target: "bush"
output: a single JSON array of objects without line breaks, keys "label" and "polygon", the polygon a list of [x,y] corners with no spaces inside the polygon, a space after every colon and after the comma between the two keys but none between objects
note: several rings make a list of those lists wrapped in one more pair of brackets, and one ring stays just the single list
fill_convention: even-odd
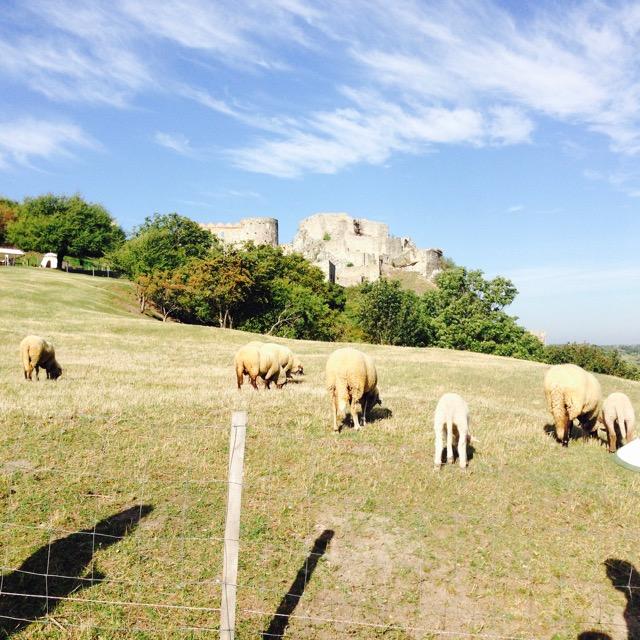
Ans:
[{"label": "bush", "polygon": [[571,363],[593,372],[611,375],[634,380],[640,380],[640,368],[625,360],[618,350],[585,343],[568,343],[563,345],[549,345],[544,348],[544,361],[550,364],[558,364]]}]

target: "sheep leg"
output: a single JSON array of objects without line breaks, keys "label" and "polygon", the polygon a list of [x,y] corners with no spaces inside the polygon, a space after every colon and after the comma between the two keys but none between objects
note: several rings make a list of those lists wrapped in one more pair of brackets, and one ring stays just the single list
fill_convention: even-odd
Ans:
[{"label": "sheep leg", "polygon": [[615,420],[605,418],[605,424],[607,432],[608,438],[608,451],[615,454],[617,442],[617,438],[615,430]]},{"label": "sheep leg", "polygon": [[557,440],[562,443],[563,446],[568,446],[568,428],[571,423],[566,414],[559,416],[554,416],[554,420]]},{"label": "sheep leg", "polygon": [[435,433],[435,441],[434,464],[434,470],[440,470],[442,462],[442,452],[444,444],[443,439],[443,431],[446,425],[442,424],[436,424],[434,429]]},{"label": "sheep leg", "polygon": [[358,409],[361,408],[357,402],[352,399],[350,406],[350,410],[354,426],[354,428],[356,431],[360,430],[361,426],[358,419]]},{"label": "sheep leg", "polygon": [[35,367],[35,373],[36,381],[39,381],[39,367],[37,364]]},{"label": "sheep leg", "polygon": [[258,390],[257,381],[257,375],[255,376],[251,376],[250,374],[250,382],[252,386],[256,391]]},{"label": "sheep leg", "polygon": [[453,446],[453,424],[451,420],[447,420],[446,426],[447,430],[447,463],[454,463]]},{"label": "sheep leg", "polygon": [[468,428],[465,426],[463,429],[459,428],[458,448],[459,458],[459,464],[460,468],[465,469],[468,463],[467,460],[467,452],[468,432]]},{"label": "sheep leg", "polygon": [[632,421],[627,421],[626,438],[626,443],[627,443],[631,442],[634,438],[634,425]]},{"label": "sheep leg", "polygon": [[366,426],[367,407],[368,401],[368,397],[365,396],[362,416],[363,426]]},{"label": "sheep leg", "polygon": [[333,432],[340,432],[340,425],[338,425],[337,417],[339,408],[338,407],[338,402],[336,393],[335,388],[332,392],[333,419]]}]

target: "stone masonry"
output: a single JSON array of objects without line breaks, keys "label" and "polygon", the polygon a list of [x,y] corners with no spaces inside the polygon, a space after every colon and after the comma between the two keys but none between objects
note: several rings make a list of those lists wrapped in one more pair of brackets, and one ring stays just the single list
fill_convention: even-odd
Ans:
[{"label": "stone masonry", "polygon": [[[441,270],[442,251],[438,249],[419,249],[410,238],[390,236],[388,224],[361,218],[354,218],[345,213],[318,213],[302,220],[291,244],[281,245],[285,252],[297,252],[322,269],[328,280],[344,286],[356,285],[366,281],[377,281],[380,277],[392,272],[405,271],[415,272],[430,280]],[[238,244],[246,241],[278,247],[278,221],[273,218],[245,218],[236,223],[202,223],[201,226],[215,234],[225,243]]]},{"label": "stone masonry", "polygon": [[344,286],[350,286],[366,281],[375,281],[393,270],[413,271],[430,280],[441,270],[442,254],[441,249],[419,249],[410,238],[390,236],[388,224],[361,218],[354,218],[345,213],[318,213],[302,220],[292,243],[287,249],[303,254],[306,258],[323,269],[328,278]]},{"label": "stone masonry", "polygon": [[215,235],[222,241],[229,244],[240,244],[244,242],[252,241],[257,245],[265,244],[272,246],[278,246],[278,222],[275,218],[259,217],[241,219],[241,220],[235,223],[200,223],[201,227],[208,230]]}]

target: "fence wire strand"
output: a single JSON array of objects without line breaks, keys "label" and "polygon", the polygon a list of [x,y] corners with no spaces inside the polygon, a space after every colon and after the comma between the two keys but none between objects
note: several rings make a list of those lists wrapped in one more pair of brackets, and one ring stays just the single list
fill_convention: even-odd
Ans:
[{"label": "fence wire strand", "polygon": [[[227,553],[226,543],[239,543],[245,548],[251,548],[252,542],[212,535],[187,535],[190,512],[191,487],[226,486],[258,487],[265,492],[267,503],[273,503],[277,488],[267,474],[238,482],[220,478],[193,478],[186,467],[180,480],[166,481],[165,486],[181,488],[179,528],[171,528],[154,537],[158,532],[144,531],[141,535],[145,501],[153,499],[153,484],[166,479],[154,476],[144,455],[139,455],[141,463],[133,480],[137,487],[138,515],[132,534],[115,535],[99,530],[100,516],[97,502],[92,502],[93,524],[90,529],[76,530],[48,523],[34,524],[12,521],[0,521],[0,530],[35,531],[46,535],[46,566],[43,572],[24,569],[11,560],[9,545],[5,546],[0,574],[0,597],[40,600],[45,603],[45,615],[32,618],[14,616],[0,612],[0,619],[23,624],[40,624],[72,629],[92,629],[123,633],[139,632],[165,634],[172,632],[212,633],[220,630],[213,617],[221,613],[221,607],[171,603],[165,600],[183,595],[182,590],[189,587],[215,587],[215,598],[226,587],[251,590],[253,597],[271,598],[276,589],[259,589],[251,582],[224,583],[221,575],[198,579],[176,579],[172,576],[142,580],[132,580],[116,577],[103,577],[96,574],[96,557],[105,540],[120,541],[132,539],[139,553],[151,554],[154,546],[179,544],[179,560],[187,567],[189,554],[195,546],[217,544],[210,552],[219,556]],[[246,618],[281,619],[314,625],[326,625],[449,637],[459,637],[492,640],[531,640],[534,636],[451,630],[446,603],[444,612],[421,611],[422,616],[440,618],[444,628],[367,621],[355,615],[353,619],[291,612],[287,613],[271,612],[249,607],[237,607],[237,614]],[[124,626],[95,624],[90,621],[79,624],[53,618],[50,602],[96,607],[100,606],[204,614],[210,624],[175,624],[160,628],[136,624]],[[54,580],[68,580],[78,584],[97,585],[122,585],[134,588],[151,587],[164,598],[164,602],[149,602],[133,599],[92,598],[55,594],[50,587]],[[87,575],[67,575],[52,570],[52,549],[59,535],[88,537],[92,543]],[[299,602],[303,597],[316,563],[326,552],[309,550],[307,541],[293,538],[287,556],[278,548],[278,561],[282,564],[287,560],[304,556],[301,591],[288,590],[276,593],[284,600],[289,599]],[[72,469],[67,465],[32,470],[31,475],[55,474],[74,481],[92,477],[97,483],[118,480],[88,469]],[[10,573],[44,578],[44,593],[27,593],[5,589]],[[203,425],[171,425],[173,429],[189,431],[189,446],[197,450],[196,433],[210,431],[229,433],[229,426],[207,424]],[[560,612],[564,613],[568,598],[563,580],[538,584],[555,587],[559,592]],[[488,620],[485,614],[468,612],[455,620],[460,626]],[[304,496],[307,532],[312,530],[313,496],[311,490]],[[311,486],[320,469],[320,457],[314,457],[306,472],[306,486]],[[602,597],[598,594],[598,618],[582,620],[582,624],[603,626]],[[612,585],[618,590],[640,591],[640,585],[633,584],[631,569],[628,582]],[[55,447],[57,460],[66,461],[63,438],[59,433]],[[271,633],[268,629],[250,634],[262,638],[283,638],[283,633]],[[607,619],[606,627],[625,628],[626,624]],[[14,474],[9,474],[9,506],[11,501]],[[491,616],[492,620],[510,621],[513,616]],[[304,435],[287,434],[288,439],[308,439]],[[163,585],[161,580],[168,578],[173,584],[173,590]],[[515,581],[532,587],[530,581],[510,578],[511,583]],[[107,497],[93,494],[80,494],[84,498]],[[465,519],[466,514],[456,514],[457,521]],[[231,457],[236,453],[231,439]],[[211,513],[210,521],[222,515]],[[65,611],[65,615],[73,614],[73,610]]]}]

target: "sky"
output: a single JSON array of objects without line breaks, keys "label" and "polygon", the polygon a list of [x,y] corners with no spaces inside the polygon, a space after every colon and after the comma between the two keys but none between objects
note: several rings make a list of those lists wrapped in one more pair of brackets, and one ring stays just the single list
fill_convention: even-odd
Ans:
[{"label": "sky", "polygon": [[231,221],[250,216],[271,216],[279,219],[281,243],[291,241],[299,220],[316,212],[343,212],[389,223],[391,234],[412,237],[420,247],[439,247],[458,264],[511,278],[521,293],[509,310],[529,329],[546,332],[549,342],[640,343],[640,2],[562,2],[389,0],[90,0],[2,0],[0,15],[0,194],[18,200],[43,193],[76,194],[104,205],[127,231],[154,212],[177,212],[199,221]]}]

